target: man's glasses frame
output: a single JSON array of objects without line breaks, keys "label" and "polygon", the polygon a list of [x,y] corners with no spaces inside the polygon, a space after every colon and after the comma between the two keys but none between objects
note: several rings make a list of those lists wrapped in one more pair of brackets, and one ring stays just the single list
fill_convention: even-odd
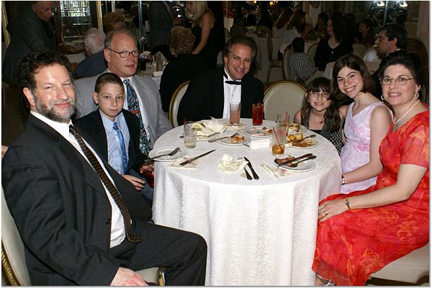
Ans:
[{"label": "man's glasses frame", "polygon": [[110,48],[105,48],[107,49],[118,54],[122,58],[128,58],[132,53],[132,56],[137,57],[139,57],[140,52],[139,50],[127,51],[116,51]]}]

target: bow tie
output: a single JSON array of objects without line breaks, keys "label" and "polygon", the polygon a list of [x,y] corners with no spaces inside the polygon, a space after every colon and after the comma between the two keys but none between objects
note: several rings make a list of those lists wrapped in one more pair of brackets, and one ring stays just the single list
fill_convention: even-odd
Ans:
[{"label": "bow tie", "polygon": [[[241,85],[241,81],[226,80],[225,83],[232,85]],[[225,78],[228,79],[228,77],[226,73],[225,72],[224,70],[224,74],[223,72]]]},{"label": "bow tie", "polygon": [[224,82],[231,85],[241,85],[241,82],[239,81],[234,81],[228,80]]}]

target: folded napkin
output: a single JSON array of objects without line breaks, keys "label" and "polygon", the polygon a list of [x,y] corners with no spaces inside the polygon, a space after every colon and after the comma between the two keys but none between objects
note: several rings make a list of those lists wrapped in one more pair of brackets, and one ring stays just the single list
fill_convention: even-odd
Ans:
[{"label": "folded napkin", "polygon": [[200,158],[193,161],[185,165],[181,166],[180,167],[180,163],[181,163],[188,160],[192,158],[192,157],[187,155],[177,159],[173,162],[172,161],[171,167],[178,168],[191,169],[195,169],[197,168],[199,164]]},{"label": "folded napkin", "polygon": [[273,167],[263,164],[261,165],[273,178],[278,179],[282,178],[299,173],[296,171],[288,171],[277,167]]},{"label": "folded napkin", "polygon": [[197,129],[197,135],[206,137],[212,134],[217,133],[222,133],[226,130],[226,125],[220,123],[217,119],[213,118],[210,120],[204,120],[197,122],[193,124],[193,128]]},{"label": "folded napkin", "polygon": [[224,154],[218,166],[218,170],[222,173],[226,174],[230,174],[238,171],[242,169],[249,163],[242,158],[237,160],[234,160],[231,156]]},{"label": "folded napkin", "polygon": [[252,149],[269,148],[270,146],[270,138],[261,138],[251,137],[251,141],[249,144],[250,148]]}]

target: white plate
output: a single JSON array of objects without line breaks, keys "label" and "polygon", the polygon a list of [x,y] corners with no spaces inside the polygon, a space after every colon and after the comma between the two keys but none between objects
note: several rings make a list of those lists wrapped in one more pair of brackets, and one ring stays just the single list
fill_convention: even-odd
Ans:
[{"label": "white plate", "polygon": [[[315,161],[313,160],[306,160],[308,161],[300,162],[297,167],[290,167],[285,165],[278,167],[284,170],[291,171],[306,172],[315,169],[316,165]],[[277,165],[274,161],[275,166],[277,166]]]},{"label": "white plate", "polygon": [[288,141],[287,140],[286,148],[290,148],[303,149],[308,149],[316,147],[319,143],[316,139],[312,138],[311,138],[307,141],[311,143],[311,145],[310,146],[302,147],[292,145],[292,143]]},{"label": "white plate", "polygon": [[[226,138],[219,140],[215,141],[217,142],[224,145],[233,146],[243,146],[243,144],[247,144],[251,141],[250,136],[239,133],[239,135],[244,137],[244,141],[240,143],[231,143],[231,139],[230,138]],[[225,135],[220,135],[220,137],[229,136],[233,135],[231,134],[223,134]]]},{"label": "white plate", "polygon": [[[259,138],[271,137],[272,133],[272,128],[267,127],[263,126],[252,126],[245,129],[245,132],[249,134],[254,137],[261,137]],[[270,134],[269,132],[270,130]]]},{"label": "white plate", "polygon": [[[187,155],[187,151],[182,148],[177,153],[172,156],[166,156],[160,157],[155,159],[155,161],[166,162],[173,161],[186,155]],[[177,147],[175,146],[168,146],[163,148],[155,149],[150,151],[149,156],[151,158],[161,155],[169,153],[175,149]]]}]

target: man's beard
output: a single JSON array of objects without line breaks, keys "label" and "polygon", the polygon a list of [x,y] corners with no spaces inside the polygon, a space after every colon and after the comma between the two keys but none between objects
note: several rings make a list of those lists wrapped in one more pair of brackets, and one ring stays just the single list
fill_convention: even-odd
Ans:
[{"label": "man's beard", "polygon": [[40,102],[38,97],[36,93],[33,93],[34,97],[35,104],[36,110],[38,113],[46,117],[51,120],[62,123],[65,123],[70,121],[72,115],[75,114],[76,102],[74,98],[68,97],[67,101],[66,102],[71,103],[69,111],[63,115],[54,110],[55,106],[54,105],[56,104],[63,103],[66,101],[60,100],[54,100],[49,103],[53,105],[54,106],[51,108],[44,104]]}]

